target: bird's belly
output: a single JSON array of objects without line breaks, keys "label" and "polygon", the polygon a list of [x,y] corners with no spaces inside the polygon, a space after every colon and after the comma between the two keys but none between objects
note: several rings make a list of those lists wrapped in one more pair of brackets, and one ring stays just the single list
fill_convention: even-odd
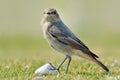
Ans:
[{"label": "bird's belly", "polygon": [[66,44],[60,42],[54,38],[48,35],[46,35],[46,38],[51,46],[52,47],[56,50],[66,55],[73,56],[71,55],[76,55],[90,60],[88,55],[87,55],[81,51],[74,48]]},{"label": "bird's belly", "polygon": [[69,56],[73,55],[73,48],[66,44],[62,43],[57,40],[50,37],[46,37],[48,41],[51,46],[52,47],[56,50],[66,55],[71,55]]}]

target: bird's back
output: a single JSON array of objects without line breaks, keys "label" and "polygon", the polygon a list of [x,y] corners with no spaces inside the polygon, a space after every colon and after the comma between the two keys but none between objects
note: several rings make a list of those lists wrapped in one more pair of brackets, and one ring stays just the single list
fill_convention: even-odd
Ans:
[{"label": "bird's back", "polygon": [[71,30],[60,20],[57,21],[52,24],[57,27],[60,31],[62,33],[69,37],[70,37],[79,43],[83,45],[82,46],[86,48],[87,50],[88,48],[83,42],[79,40]]}]

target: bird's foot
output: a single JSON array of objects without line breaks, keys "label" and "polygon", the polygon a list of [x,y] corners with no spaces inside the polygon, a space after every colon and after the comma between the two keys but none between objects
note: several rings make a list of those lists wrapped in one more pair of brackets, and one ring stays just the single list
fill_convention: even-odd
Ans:
[{"label": "bird's foot", "polygon": [[60,73],[60,69],[59,68],[55,69]]}]

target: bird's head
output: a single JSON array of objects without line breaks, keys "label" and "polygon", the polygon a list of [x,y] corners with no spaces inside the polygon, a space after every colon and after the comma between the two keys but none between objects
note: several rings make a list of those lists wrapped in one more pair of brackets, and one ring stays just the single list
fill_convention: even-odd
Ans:
[{"label": "bird's head", "polygon": [[58,20],[59,19],[59,15],[55,9],[53,8],[47,8],[49,9],[45,9],[43,14],[44,14],[45,21],[46,20],[49,22],[53,22]]}]

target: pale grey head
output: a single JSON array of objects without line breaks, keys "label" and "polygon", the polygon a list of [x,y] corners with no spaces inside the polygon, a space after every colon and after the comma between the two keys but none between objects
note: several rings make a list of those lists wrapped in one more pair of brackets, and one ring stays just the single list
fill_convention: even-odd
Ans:
[{"label": "pale grey head", "polygon": [[45,9],[44,12],[44,19],[49,22],[53,22],[58,20],[59,19],[59,15],[57,11],[55,10],[57,9],[51,8],[47,8],[49,9]]}]

